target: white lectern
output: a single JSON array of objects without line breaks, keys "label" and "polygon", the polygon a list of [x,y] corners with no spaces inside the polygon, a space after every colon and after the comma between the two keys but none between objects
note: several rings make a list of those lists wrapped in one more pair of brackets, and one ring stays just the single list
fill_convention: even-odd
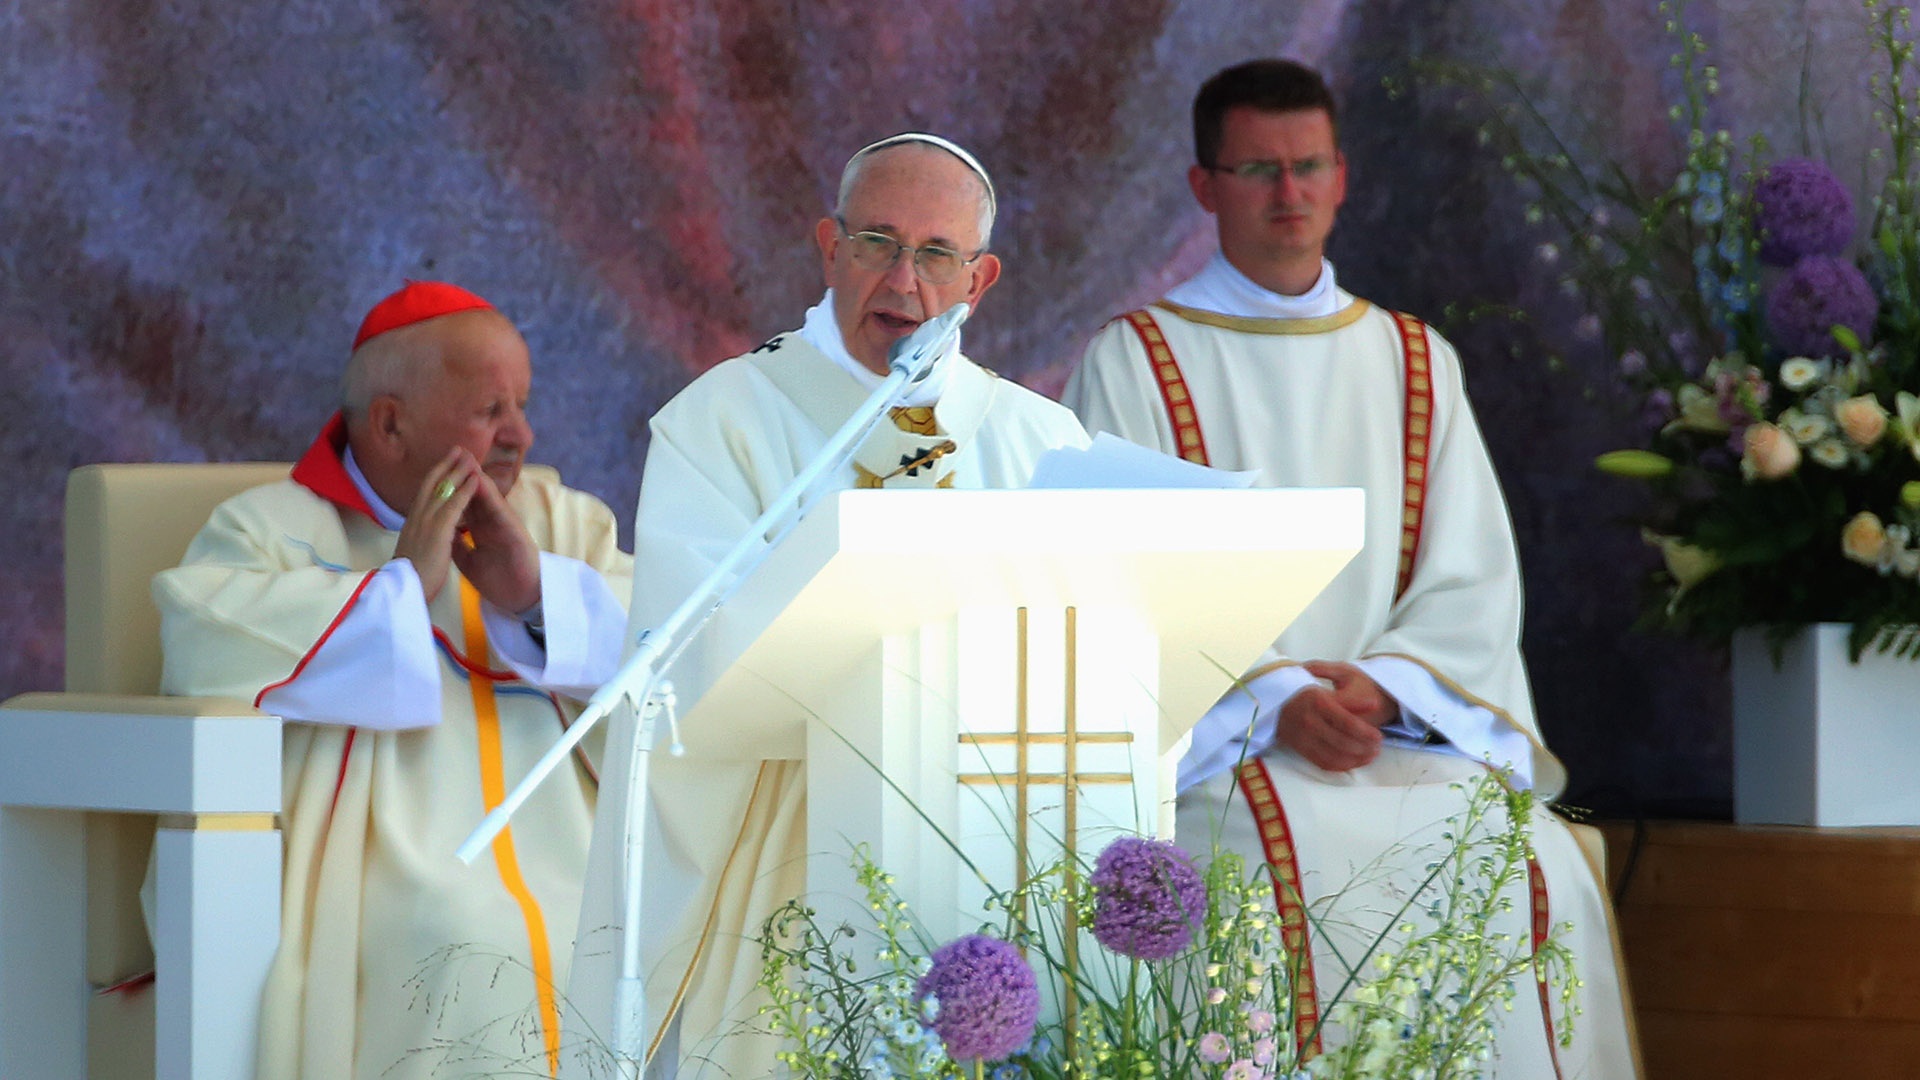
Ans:
[{"label": "white lectern", "polygon": [[[809,903],[828,911],[859,896],[848,865],[854,843],[867,843],[936,941],[981,923],[987,886],[963,869],[940,832],[955,839],[996,887],[1011,888],[1024,870],[1066,856],[1088,862],[1113,833],[1167,831],[1171,768],[1185,732],[1348,562],[1362,545],[1362,492],[1343,490],[848,491],[823,499],[752,574],[673,669],[687,754],[717,760],[806,759],[808,784]],[[612,1031],[610,1005],[593,999],[618,933],[618,898],[594,896],[581,926],[596,928],[575,953],[575,1004],[600,1031]],[[620,761],[633,736],[624,723],[610,737],[589,888],[619,879],[618,825],[626,797]]]}]

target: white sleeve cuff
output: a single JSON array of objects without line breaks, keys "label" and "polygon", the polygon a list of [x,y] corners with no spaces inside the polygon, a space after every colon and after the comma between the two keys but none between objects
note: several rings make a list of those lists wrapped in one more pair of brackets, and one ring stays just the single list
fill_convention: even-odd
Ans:
[{"label": "white sleeve cuff", "polygon": [[1278,711],[1297,691],[1320,682],[1301,665],[1287,665],[1260,675],[1229,691],[1192,727],[1190,748],[1178,765],[1175,791],[1182,793],[1201,782],[1267,750],[1275,741]]},{"label": "white sleeve cuff", "polygon": [[1422,748],[1444,753],[1450,752],[1510,770],[1513,783],[1520,788],[1532,788],[1533,743],[1525,733],[1491,710],[1468,701],[1443,684],[1421,665],[1400,657],[1373,657],[1360,660],[1356,664],[1400,703],[1407,736],[1422,734],[1427,726],[1445,738],[1446,744],[1429,744]]},{"label": "white sleeve cuff", "polygon": [[483,615],[494,651],[521,678],[544,689],[579,699],[587,698],[618,669],[627,619],[625,611],[598,571],[581,561],[547,552],[539,553],[544,649],[535,641],[520,618],[483,602]]},{"label": "white sleeve cuff", "polygon": [[256,707],[290,721],[353,726],[379,730],[401,730],[431,727],[441,721],[441,670],[423,589],[411,561],[397,558],[375,571],[335,621],[296,666],[290,677],[262,692]]}]

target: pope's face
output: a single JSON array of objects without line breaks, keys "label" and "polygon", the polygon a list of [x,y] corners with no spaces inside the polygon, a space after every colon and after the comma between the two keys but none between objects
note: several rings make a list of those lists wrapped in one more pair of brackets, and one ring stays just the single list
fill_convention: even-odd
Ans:
[{"label": "pope's face", "polygon": [[397,422],[404,437],[403,474],[412,479],[404,485],[409,492],[456,446],[465,447],[503,495],[513,487],[534,437],[525,412],[530,390],[529,351],[522,338],[505,318],[489,311],[443,317],[423,326],[433,331],[442,361],[437,370],[432,366],[404,397]]},{"label": "pope's face", "polygon": [[[997,257],[980,252],[979,220],[983,188],[964,163],[935,147],[911,144],[883,150],[867,160],[844,206],[844,231],[835,219],[823,219],[816,228],[826,282],[834,291],[834,314],[849,353],[868,369],[885,374],[890,345],[962,300],[975,307],[1000,274]],[[878,271],[857,265],[850,233],[881,233],[910,249],[933,245],[951,250],[968,262],[950,283],[932,284],[915,272],[913,253],[903,250],[891,266]]]},{"label": "pope's face", "polygon": [[[1346,163],[1337,149],[1332,121],[1325,111],[1316,109],[1273,112],[1238,105],[1225,113],[1216,169],[1195,165],[1190,171],[1190,184],[1201,205],[1216,216],[1222,251],[1234,265],[1258,278],[1257,269],[1313,267],[1315,276],[1346,189]],[[1224,172],[1251,162],[1275,163],[1280,167],[1270,180]]]}]

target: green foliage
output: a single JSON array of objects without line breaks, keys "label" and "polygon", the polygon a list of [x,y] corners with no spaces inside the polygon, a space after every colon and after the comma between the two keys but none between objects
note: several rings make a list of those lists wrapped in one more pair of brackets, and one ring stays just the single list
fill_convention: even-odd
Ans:
[{"label": "green foliage", "polygon": [[[887,874],[859,849],[854,863],[872,925],[821,926],[814,911],[797,901],[785,905],[763,928],[763,988],[771,995],[761,1019],[786,1045],[780,1061],[800,1076],[1068,1080],[1131,1077],[1276,1077],[1282,1080],[1344,1080],[1361,1077],[1454,1080],[1482,1076],[1490,1066],[1495,1017],[1542,979],[1559,990],[1557,1034],[1570,1045],[1578,984],[1558,926],[1539,950],[1499,930],[1526,895],[1532,797],[1490,776],[1461,791],[1463,810],[1445,823],[1388,927],[1360,956],[1343,957],[1344,978],[1321,972],[1320,1018],[1303,1024],[1310,1035],[1324,1022],[1338,1031],[1325,1055],[1303,1058],[1296,1049],[1295,988],[1307,958],[1287,948],[1266,866],[1248,869],[1238,856],[1216,850],[1205,864],[1207,911],[1191,945],[1168,960],[1142,961],[1107,952],[1085,931],[1095,915],[1086,865],[1064,862],[1034,870],[1016,889],[993,891],[982,930],[1022,948],[1051,1003],[1031,1047],[1001,1063],[953,1062],[942,1051],[912,990],[932,951]],[[1338,896],[1308,914],[1316,936],[1340,918]]]}]

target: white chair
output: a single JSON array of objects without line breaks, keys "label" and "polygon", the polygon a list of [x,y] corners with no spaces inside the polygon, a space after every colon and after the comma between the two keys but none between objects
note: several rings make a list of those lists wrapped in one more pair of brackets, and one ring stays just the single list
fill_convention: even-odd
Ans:
[{"label": "white chair", "polygon": [[[0,705],[0,1077],[40,1080],[249,1080],[253,1072],[260,990],[278,938],[281,861],[281,724],[240,701],[156,697],[160,667],[157,611],[148,591],[152,574],[176,563],[215,505],[243,489],[285,477],[287,464],[93,464],[69,476],[65,514],[66,692],[22,694]],[[155,945],[149,946],[136,895],[152,848],[156,858]],[[149,969],[156,973],[151,988],[101,992]]]}]

